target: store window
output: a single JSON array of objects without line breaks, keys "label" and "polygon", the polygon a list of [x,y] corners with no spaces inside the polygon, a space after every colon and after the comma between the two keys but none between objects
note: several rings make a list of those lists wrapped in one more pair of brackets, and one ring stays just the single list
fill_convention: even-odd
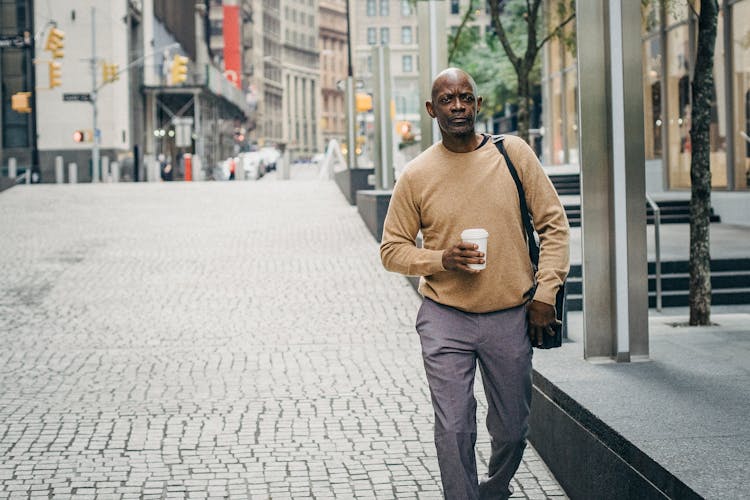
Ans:
[{"label": "store window", "polygon": [[733,65],[734,104],[733,131],[735,142],[734,154],[735,158],[734,171],[734,181],[736,189],[748,189],[750,185],[750,25],[747,21],[750,17],[750,0],[745,0],[734,5],[732,15]]},{"label": "store window", "polygon": [[689,78],[690,66],[689,39],[688,26],[684,24],[671,29],[667,34],[667,44],[668,50],[666,86],[667,100],[666,104],[669,159],[669,184],[671,188],[688,188],[690,184],[690,172],[691,148],[689,132],[690,128],[690,85]]},{"label": "store window", "polygon": [[573,67],[564,73],[565,83],[565,113],[564,117],[565,127],[565,133],[567,149],[567,155],[566,162],[570,164],[579,164],[578,144],[578,118],[577,113],[578,109],[577,74],[577,69]]},{"label": "store window", "polygon": [[663,124],[661,86],[661,75],[662,55],[660,37],[657,35],[645,40],[643,44],[644,90],[644,123],[645,155],[646,159],[662,158],[662,132]]}]

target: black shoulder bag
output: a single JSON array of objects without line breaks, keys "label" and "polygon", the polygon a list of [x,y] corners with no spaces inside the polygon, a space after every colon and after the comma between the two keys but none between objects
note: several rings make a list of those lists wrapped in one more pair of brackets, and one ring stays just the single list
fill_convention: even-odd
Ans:
[{"label": "black shoulder bag", "polygon": [[[503,145],[504,136],[500,135],[492,138],[497,148],[503,156],[516,185],[520,202],[520,210],[527,238],[529,255],[535,274],[538,268],[540,250],[537,241],[534,227],[532,223],[525,197],[525,193],[517,172]],[[559,324],[553,325],[554,335],[549,335],[545,334],[541,345],[532,345],[537,348],[544,349],[556,348],[561,346],[566,324],[565,318],[566,314],[565,305],[565,283],[564,281],[556,293],[556,314]],[[536,289],[536,282],[533,288]]]}]

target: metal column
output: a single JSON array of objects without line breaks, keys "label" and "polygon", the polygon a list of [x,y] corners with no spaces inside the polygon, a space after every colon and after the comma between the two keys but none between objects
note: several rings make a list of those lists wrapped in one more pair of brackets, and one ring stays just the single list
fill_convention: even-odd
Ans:
[{"label": "metal column", "polygon": [[613,358],[620,362],[648,356],[648,313],[645,178],[640,2],[625,0],[576,0],[577,24],[587,28],[578,30],[578,64],[581,167],[584,347],[584,358]]},{"label": "metal column", "polygon": [[[417,2],[417,9],[419,28],[419,36],[420,96],[422,103],[431,100],[431,88],[434,77],[441,71],[447,67],[447,44],[445,40],[446,12],[447,8],[444,0],[423,0]],[[440,139],[440,133],[436,120],[432,120],[423,108],[420,111],[421,147],[423,151]]]},{"label": "metal column", "polygon": [[374,89],[373,101],[375,124],[375,149],[374,160],[375,190],[392,189],[394,184],[393,149],[393,121],[391,115],[391,88],[390,51],[389,47],[380,45],[372,49],[373,67],[378,69]]}]

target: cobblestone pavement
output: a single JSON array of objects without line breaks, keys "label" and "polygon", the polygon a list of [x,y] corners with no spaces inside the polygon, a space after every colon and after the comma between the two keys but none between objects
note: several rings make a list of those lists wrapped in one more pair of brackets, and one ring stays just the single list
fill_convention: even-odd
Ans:
[{"label": "cobblestone pavement", "polygon": [[[332,182],[318,181],[311,167],[297,167],[291,181],[234,182],[18,186],[0,196],[0,498],[357,498],[438,499],[441,494],[432,436],[432,414],[413,323],[419,301],[405,279],[381,269],[375,240]],[[542,462],[530,448],[514,481],[518,498],[565,498]],[[478,459],[484,463],[489,440],[480,434]]]}]

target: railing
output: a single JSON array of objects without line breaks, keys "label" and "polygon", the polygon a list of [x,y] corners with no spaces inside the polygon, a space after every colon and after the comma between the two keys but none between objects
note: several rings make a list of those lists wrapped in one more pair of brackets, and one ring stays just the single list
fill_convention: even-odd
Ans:
[{"label": "railing", "polygon": [[659,206],[647,192],[646,194],[646,199],[654,214],[654,227],[655,249],[655,280],[656,302],[656,310],[660,312],[662,309],[662,294],[661,271],[660,231],[661,213]]}]

